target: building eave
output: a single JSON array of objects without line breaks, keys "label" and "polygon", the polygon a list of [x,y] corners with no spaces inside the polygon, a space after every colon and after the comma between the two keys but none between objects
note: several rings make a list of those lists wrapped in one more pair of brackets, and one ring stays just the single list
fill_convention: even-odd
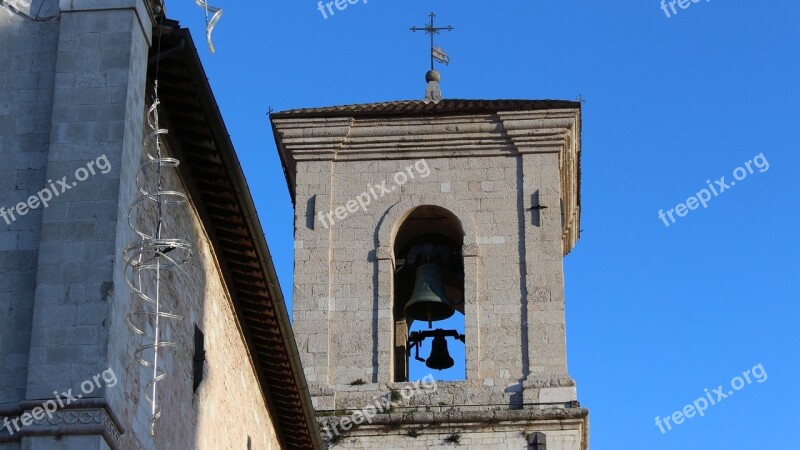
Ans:
[{"label": "building eave", "polygon": [[287,310],[269,249],[246,180],[189,31],[180,27],[176,21],[166,20],[162,28],[153,31],[161,36],[161,56],[152,48],[150,71],[159,62],[159,95],[170,132],[169,138],[178,143],[172,150],[181,161],[181,174],[213,247],[220,260],[219,264],[260,383],[266,404],[275,419],[276,433],[284,448],[301,449],[320,449],[322,443]]}]

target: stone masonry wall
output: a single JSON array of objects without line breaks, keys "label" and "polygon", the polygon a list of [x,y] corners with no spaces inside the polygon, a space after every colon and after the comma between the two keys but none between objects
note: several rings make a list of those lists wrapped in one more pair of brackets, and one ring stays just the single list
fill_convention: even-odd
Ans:
[{"label": "stone masonry wall", "polygon": [[[398,208],[401,216],[419,205],[439,205],[449,209],[476,233],[465,237],[465,244],[477,247],[476,277],[465,280],[476,297],[467,299],[466,316],[468,356],[468,379],[501,389],[518,384],[531,372],[528,333],[533,332],[542,340],[541,366],[534,371],[565,374],[563,332],[563,277],[560,264],[561,234],[557,207],[543,213],[556,216],[544,220],[549,226],[537,232],[547,235],[542,244],[530,244],[530,250],[541,254],[526,261],[525,224],[531,222],[531,214],[522,203],[531,193],[523,192],[522,158],[497,156],[482,158],[427,158],[430,176],[409,181],[394,191],[371,203],[366,211],[358,210],[329,228],[323,227],[318,217],[346,204],[371,186],[387,180],[387,186],[395,185],[394,174],[405,171],[415,160],[375,161],[299,162],[297,168],[295,298],[295,328],[310,383],[344,386],[355,380],[383,381],[377,372],[389,374],[388,358],[380,358],[374,366],[373,353],[380,345],[381,335],[391,335],[390,298],[376,298],[376,283],[386,280],[386,274],[376,273],[376,250],[378,229],[400,225],[383,222],[396,220],[386,211]],[[553,311],[533,311],[532,316],[541,326],[531,332],[527,327],[529,285],[543,290]],[[557,165],[546,165],[541,163],[527,171],[548,173],[542,198],[558,203]],[[313,217],[313,229],[309,227],[309,217]],[[540,264],[545,258],[553,264]]]},{"label": "stone masonry wall", "polygon": [[[189,276],[165,278],[166,293],[186,319],[166,331],[180,345],[163,361],[171,374],[160,387],[163,416],[154,439],[149,436],[148,409],[141,392],[148,373],[133,358],[134,340],[124,321],[133,299],[123,275],[122,248],[136,240],[127,223],[127,209],[135,194],[134,175],[141,162],[147,64],[151,23],[143,0],[73,0],[59,4],[57,0],[0,0],[0,207],[10,208],[65,176],[70,187],[49,203],[8,224],[0,217],[0,415],[15,416],[21,400],[32,404],[53,398],[53,391],[79,393],[81,383],[111,367],[118,384],[93,391],[94,407],[82,399],[84,409],[109,421],[97,402],[107,401],[125,433],[115,444],[124,449],[185,448],[247,448],[248,437],[256,449],[280,448],[214,255],[193,207],[169,218],[168,224],[195,244],[195,257],[187,267]],[[28,429],[31,435],[20,438],[0,429],[2,450],[109,449],[109,444],[98,434],[83,436],[45,436],[40,431],[49,424],[38,423]],[[205,379],[196,393],[191,392],[195,323],[205,332]],[[77,182],[75,173],[103,155],[110,169]]]},{"label": "stone masonry wall", "polygon": [[[45,174],[49,141],[56,52],[59,24],[58,20],[34,21],[10,8],[0,5],[0,105],[0,207],[8,211],[47,185]],[[35,278],[41,227],[42,210],[37,210],[12,220],[10,214],[0,219],[0,405],[19,402],[24,399],[27,379]]]},{"label": "stone masonry wall", "polygon": [[[178,344],[162,360],[169,375],[158,387],[163,416],[156,424],[156,438],[150,436],[150,410],[142,391],[151,374],[132,359],[137,341],[126,325],[125,318],[135,302],[139,302],[123,280],[124,263],[118,258],[115,265],[115,301],[111,308],[109,358],[120,379],[119,387],[107,391],[110,402],[125,424],[132,426],[122,438],[121,449],[187,448],[200,449],[247,448],[248,437],[253,448],[274,449],[280,448],[271,417],[261,394],[261,390],[215,255],[195,209],[190,205],[164,207],[164,236],[188,239],[194,247],[194,257],[184,265],[185,275],[173,270],[166,274],[161,288],[166,309],[183,317],[180,321],[165,321],[166,335]],[[204,378],[197,391],[193,392],[194,325],[205,334],[205,351]],[[154,224],[155,204],[148,203],[135,211],[136,223],[144,229]],[[174,170],[164,170],[165,189],[188,192]],[[124,197],[132,197],[134,189],[133,172],[138,168],[139,160],[131,160],[126,166],[128,173],[124,178],[132,182],[122,187]],[[120,231],[117,254],[121,254],[123,246],[137,241],[136,237],[126,224]],[[168,145],[162,147],[165,156],[169,156]]]},{"label": "stone masonry wall", "polygon": [[[119,206],[119,187],[121,180],[123,155],[134,147],[141,136],[144,80],[149,39],[149,20],[143,4],[123,0],[109,1],[101,5],[88,1],[73,1],[61,11],[46,176],[48,180],[61,180],[65,177],[70,188],[59,195],[42,212],[42,231],[36,278],[36,290],[26,397],[30,400],[51,399],[54,391],[79,390],[82,382],[108,368],[108,307],[113,297],[113,266]],[[98,171],[83,181],[77,180],[76,171],[104,155],[110,168],[104,173]],[[104,397],[103,387],[91,393],[91,397]]]},{"label": "stone masonry wall", "polygon": [[[466,381],[439,382],[437,391],[411,400],[372,424],[355,427],[337,444],[345,448],[446,448],[445,437],[456,432],[468,449],[527,448],[528,434],[546,431],[549,449],[575,450],[587,448],[587,411],[578,407],[574,383],[566,370],[563,257],[574,244],[579,204],[575,191],[578,173],[574,163],[579,153],[579,110],[571,109],[452,116],[332,117],[292,117],[290,112],[272,119],[295,193],[295,229],[294,330],[320,423],[371,404],[376,397],[392,395],[407,383],[394,383],[395,335],[393,309],[395,261],[395,235],[408,216],[419,206],[437,206],[455,215],[463,230]],[[405,436],[410,426],[422,433],[416,438]],[[367,206],[356,201],[371,196]]]},{"label": "stone masonry wall", "polygon": [[[280,448],[271,416],[264,402],[253,366],[214,252],[196,210],[190,204],[162,207],[164,221],[163,236],[186,239],[192,244],[194,255],[183,267],[185,273],[171,271],[164,274],[162,293],[166,310],[184,317],[181,321],[164,320],[165,333],[177,346],[164,354],[163,364],[169,376],[158,386],[162,417],[156,424],[156,437],[150,436],[150,407],[143,395],[143,389],[152,374],[133,359],[134,347],[142,342],[131,333],[125,322],[126,316],[140,299],[135,296],[122,279],[124,264],[120,257],[115,260],[115,301],[111,308],[109,336],[109,360],[119,375],[121,385],[107,392],[109,402],[125,424],[131,427],[122,438],[121,449],[180,448],[213,449],[226,448],[247,448],[248,438],[253,448],[276,449]],[[129,204],[138,195],[133,182],[143,154],[141,145],[128,156],[121,197]],[[197,391],[193,392],[194,329],[196,325],[204,334],[205,358],[203,380]],[[135,223],[143,230],[151,229],[155,223],[156,204],[146,201],[143,206],[134,210]],[[164,189],[187,192],[185,185],[174,170],[166,168],[163,172]],[[121,255],[123,247],[138,241],[126,222],[124,227],[118,229],[117,254]],[[162,146],[163,157],[170,156],[168,135]],[[157,154],[152,146],[149,153]]]},{"label": "stone masonry wall", "polygon": [[[140,366],[133,358],[134,347],[141,342],[130,331],[125,322],[126,317],[138,300],[122,279],[124,264],[121,258],[115,259],[115,300],[111,307],[109,335],[109,360],[121,379],[118,388],[107,391],[107,397],[114,410],[129,428],[122,438],[120,449],[184,448],[201,449],[247,448],[248,439],[254,449],[280,449],[271,416],[263,400],[261,390],[229,295],[208,236],[193,205],[189,204],[162,207],[164,220],[163,231],[165,237],[186,239],[192,244],[194,255],[183,267],[185,273],[174,271],[166,272],[161,287],[166,310],[184,317],[181,321],[165,320],[165,335],[176,343],[176,347],[164,353],[163,364],[169,375],[158,387],[162,416],[156,425],[156,437],[150,436],[150,407],[143,395],[144,386],[151,377],[150,371]],[[127,200],[119,214],[126,214],[128,204],[138,195],[133,182],[143,154],[141,144],[127,156],[120,197]],[[193,393],[194,330],[196,326],[205,334],[204,378],[197,391]],[[144,230],[151,229],[155,222],[156,205],[146,201],[143,207],[134,210],[135,223]],[[164,190],[187,192],[185,185],[173,169],[164,169]],[[118,227],[117,255],[121,255],[123,247],[138,241],[126,222],[122,228]],[[164,157],[170,156],[168,142],[172,142],[167,134],[162,150]],[[166,114],[162,112],[162,127],[168,127]]]},{"label": "stone masonry wall", "polygon": [[[485,450],[525,450],[529,448],[526,432],[518,430],[506,430],[478,429],[482,424],[465,428],[456,426],[431,432],[422,428],[417,429],[420,434],[416,437],[411,437],[406,434],[411,428],[394,430],[390,432],[380,429],[368,430],[360,429],[335,448],[362,449],[390,448],[400,450],[449,449],[464,447],[468,449]],[[580,450],[581,435],[579,430],[560,430],[546,432],[547,450]],[[458,438],[458,447],[446,440]]]}]

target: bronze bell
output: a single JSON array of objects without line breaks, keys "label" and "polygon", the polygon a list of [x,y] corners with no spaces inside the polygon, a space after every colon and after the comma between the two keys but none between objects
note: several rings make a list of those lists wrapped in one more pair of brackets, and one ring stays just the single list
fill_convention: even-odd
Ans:
[{"label": "bronze bell", "polygon": [[426,366],[432,369],[439,370],[449,369],[454,366],[454,361],[449,352],[446,339],[444,335],[439,334],[434,337],[432,342],[430,355],[426,362]]},{"label": "bronze bell", "polygon": [[455,312],[455,308],[453,304],[444,294],[441,268],[437,265],[432,263],[427,263],[419,266],[416,271],[415,286],[414,291],[404,310],[407,319],[429,322],[444,320],[452,316]]}]

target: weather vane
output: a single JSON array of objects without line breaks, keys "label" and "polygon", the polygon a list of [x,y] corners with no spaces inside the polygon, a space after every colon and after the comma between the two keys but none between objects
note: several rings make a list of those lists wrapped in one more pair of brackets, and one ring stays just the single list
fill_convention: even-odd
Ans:
[{"label": "weather vane", "polygon": [[434,47],[434,36],[443,31],[451,31],[455,28],[451,26],[443,27],[435,27],[434,22],[436,15],[432,12],[430,15],[430,22],[424,27],[411,27],[412,32],[422,31],[430,35],[431,55],[431,70],[434,70],[434,60],[447,65],[449,64],[449,56],[439,47]]},{"label": "weather vane", "polygon": [[434,68],[435,61],[448,65],[450,60],[449,56],[439,47],[435,47],[434,41],[435,35],[443,31],[451,31],[455,28],[451,26],[443,27],[435,27],[434,22],[436,15],[432,12],[430,15],[430,22],[424,27],[412,27],[411,32],[423,31],[430,36],[431,54],[430,53],[431,63],[431,68],[426,74],[427,86],[424,101],[426,103],[432,102],[437,103],[443,99],[439,83],[441,76]]}]

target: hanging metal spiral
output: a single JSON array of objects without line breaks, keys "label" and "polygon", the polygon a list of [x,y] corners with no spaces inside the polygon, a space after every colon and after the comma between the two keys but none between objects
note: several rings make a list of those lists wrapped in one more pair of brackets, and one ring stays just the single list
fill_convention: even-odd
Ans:
[{"label": "hanging metal spiral", "polygon": [[209,50],[212,54],[216,52],[212,42],[211,35],[215,26],[223,14],[223,9],[209,5],[206,0],[194,0],[197,5],[205,10],[206,20],[206,37]]},{"label": "hanging metal spiral", "polygon": [[139,194],[131,204],[127,213],[129,227],[138,235],[139,241],[124,248],[123,256],[126,265],[125,276],[127,283],[135,294],[134,304],[127,318],[128,327],[140,338],[133,356],[139,364],[152,370],[144,390],[144,396],[151,409],[151,435],[155,434],[155,424],[162,414],[158,396],[158,384],[168,375],[160,361],[164,351],[176,345],[164,337],[164,331],[170,322],[181,320],[181,316],[170,312],[163,285],[167,272],[175,270],[187,274],[182,267],[193,255],[192,246],[187,240],[169,236],[166,223],[175,223],[168,220],[168,210],[184,206],[188,200],[184,193],[164,187],[168,181],[177,179],[177,175],[169,178],[164,176],[178,168],[179,160],[162,156],[161,137],[169,131],[159,127],[158,106],[158,84],[156,81],[154,100],[147,113],[147,123],[150,130],[143,143],[146,160],[139,168],[136,175],[136,183]]}]

